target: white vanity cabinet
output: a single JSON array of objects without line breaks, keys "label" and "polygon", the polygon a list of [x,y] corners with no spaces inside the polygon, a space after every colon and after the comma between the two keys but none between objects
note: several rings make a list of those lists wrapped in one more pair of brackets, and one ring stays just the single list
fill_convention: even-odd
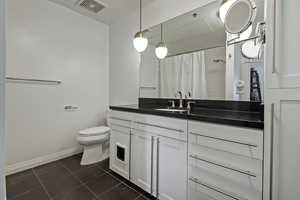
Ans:
[{"label": "white vanity cabinet", "polygon": [[300,114],[300,91],[288,90],[283,91],[269,91],[268,101],[271,102],[266,105],[266,116],[265,114],[266,122],[265,129],[266,133],[265,150],[265,179],[264,200],[284,200],[282,199],[297,200],[300,198],[300,192],[299,188],[300,182],[300,170],[299,166],[300,162],[300,137],[299,133],[300,127],[300,122],[299,118]]},{"label": "white vanity cabinet", "polygon": [[167,200],[186,199],[187,169],[187,145],[186,141],[182,141],[175,139],[159,136],[159,135],[143,131],[133,129],[131,136],[131,181],[149,193],[161,200]]},{"label": "white vanity cabinet", "polygon": [[[187,200],[187,120],[149,115],[130,113],[126,117],[126,112],[111,111],[109,119],[109,123],[112,128],[111,140],[110,167],[113,171],[123,176],[144,190],[161,200]],[[128,153],[125,153],[125,162],[120,161],[118,157],[118,145],[126,147]],[[120,126],[123,131],[122,133],[126,132],[126,134],[120,134]],[[128,124],[130,127],[128,130]]]},{"label": "white vanity cabinet", "polygon": [[300,78],[299,57],[300,30],[299,21],[299,13],[300,1],[296,0],[267,0],[267,13],[266,17],[267,25],[267,33],[266,37],[267,41],[265,49],[266,73],[265,108],[265,135],[264,192],[264,200],[298,200],[300,197],[300,192],[299,188],[300,182],[300,171],[299,167],[300,161],[300,147],[299,149],[300,139],[299,133],[300,127]]},{"label": "white vanity cabinet", "polygon": [[183,200],[187,198],[187,120],[148,115],[137,114],[132,126],[131,159],[131,177],[133,182],[156,197],[161,200]]},{"label": "white vanity cabinet", "polygon": [[242,128],[237,127],[192,121],[188,121],[189,143],[189,156],[188,160],[189,170],[189,200],[221,200],[225,199],[250,200],[262,200],[262,173],[263,151],[263,131],[258,129]]},{"label": "white vanity cabinet", "polygon": [[163,200],[177,200],[186,199],[187,197],[187,146],[186,142],[181,141],[168,138],[164,137],[160,137],[158,141],[158,162],[157,166],[158,170],[158,178],[157,182],[159,190],[158,191],[158,199]]},{"label": "white vanity cabinet", "polygon": [[[258,129],[245,128],[194,121],[143,114],[131,113],[112,111],[110,115],[110,126],[112,127],[110,168],[144,190],[161,200],[221,200],[225,199],[232,200],[262,200],[263,135],[263,131]],[[124,147],[119,156],[118,149]]]},{"label": "white vanity cabinet", "polygon": [[117,112],[111,112],[108,119],[108,123],[111,129],[110,140],[110,169],[127,179],[129,179],[130,173],[130,140],[131,126],[130,113],[129,115],[125,115],[121,113]]},{"label": "white vanity cabinet", "polygon": [[149,133],[143,131],[133,130],[132,129],[131,138],[131,170],[130,168],[131,173],[130,180],[135,184],[144,190],[154,195],[155,194],[153,190],[154,184],[154,157],[154,136]]}]

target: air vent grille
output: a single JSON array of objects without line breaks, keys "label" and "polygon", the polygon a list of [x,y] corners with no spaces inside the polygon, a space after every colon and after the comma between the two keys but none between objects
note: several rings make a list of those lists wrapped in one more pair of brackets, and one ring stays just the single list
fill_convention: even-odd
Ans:
[{"label": "air vent grille", "polygon": [[81,1],[79,5],[84,8],[94,13],[98,13],[99,12],[106,7],[98,1],[96,0],[84,0],[82,1]]}]

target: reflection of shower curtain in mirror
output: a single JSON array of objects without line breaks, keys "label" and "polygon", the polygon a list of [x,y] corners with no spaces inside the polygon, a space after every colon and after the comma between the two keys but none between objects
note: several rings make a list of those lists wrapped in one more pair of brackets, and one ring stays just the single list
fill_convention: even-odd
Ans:
[{"label": "reflection of shower curtain in mirror", "polygon": [[160,68],[160,97],[174,97],[177,91],[181,91],[185,94],[191,93],[193,98],[207,99],[207,85],[206,81],[205,58],[204,51],[199,52],[171,57],[169,57],[161,61]]}]

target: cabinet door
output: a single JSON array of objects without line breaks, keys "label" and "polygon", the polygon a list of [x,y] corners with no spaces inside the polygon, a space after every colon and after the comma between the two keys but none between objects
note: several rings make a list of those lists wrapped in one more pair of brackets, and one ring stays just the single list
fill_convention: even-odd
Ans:
[{"label": "cabinet door", "polygon": [[300,38],[299,36],[300,32],[300,28],[298,20],[300,16],[299,9],[300,5],[300,1],[296,0],[267,0],[267,10],[266,14],[267,28],[267,41],[265,50],[266,50],[266,84],[268,88],[300,88],[300,69],[298,65],[299,61],[299,49]]},{"label": "cabinet door", "polygon": [[127,179],[129,179],[129,166],[130,138],[130,129],[119,127],[121,128],[117,129],[114,127],[112,127],[110,139],[110,169]]},{"label": "cabinet door", "polygon": [[152,135],[142,131],[132,130],[131,139],[131,176],[130,178],[132,182],[141,188],[149,193],[152,193],[153,185],[153,143],[154,139]]},{"label": "cabinet door", "polygon": [[300,195],[299,184],[300,186],[300,150],[299,146],[300,136],[299,132],[300,128],[299,118],[300,114],[300,96],[299,91],[282,91],[276,95],[272,95],[273,99],[270,99],[269,103],[266,106],[266,141],[265,146],[266,150],[265,159],[267,161],[265,164],[266,179],[264,193],[265,200],[285,200],[283,199],[295,200],[299,199]]},{"label": "cabinet door", "polygon": [[187,143],[178,140],[166,138],[165,137],[161,137],[157,139],[157,157],[158,161],[157,164],[158,174],[157,172],[158,199],[163,200],[187,200]]}]

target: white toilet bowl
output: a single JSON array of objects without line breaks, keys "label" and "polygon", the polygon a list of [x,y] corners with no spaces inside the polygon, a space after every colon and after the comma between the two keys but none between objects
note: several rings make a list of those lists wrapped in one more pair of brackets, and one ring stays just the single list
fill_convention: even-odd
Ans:
[{"label": "white toilet bowl", "polygon": [[89,165],[106,159],[109,155],[109,142],[110,128],[105,126],[98,126],[100,127],[95,127],[79,131],[79,134],[77,138],[78,142],[84,147],[83,155],[81,161],[81,165]]}]

